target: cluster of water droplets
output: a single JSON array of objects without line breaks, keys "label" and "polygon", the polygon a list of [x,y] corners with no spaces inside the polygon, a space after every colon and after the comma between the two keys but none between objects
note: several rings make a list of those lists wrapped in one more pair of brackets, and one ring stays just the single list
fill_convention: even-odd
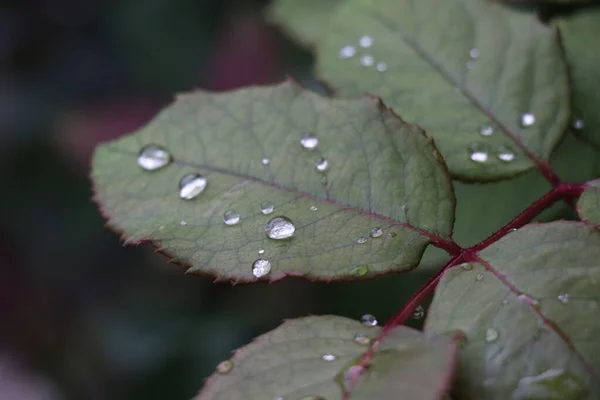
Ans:
[{"label": "cluster of water droplets", "polygon": [[376,70],[380,72],[385,72],[388,68],[386,63],[382,61],[377,61],[373,55],[366,51],[374,45],[374,39],[368,35],[361,36],[358,41],[358,45],[346,45],[342,46],[339,52],[339,57],[343,59],[351,59],[358,55],[360,64],[364,67],[375,67]]},{"label": "cluster of water droplets", "polygon": [[[474,162],[480,164],[485,164],[493,158],[503,163],[510,163],[516,159],[516,155],[514,151],[511,147],[504,145],[499,145],[492,149],[491,146],[484,142],[474,142],[468,146],[468,151],[469,159]],[[479,129],[479,134],[483,137],[489,137],[495,134],[495,130],[493,126],[489,125],[482,125]]]}]

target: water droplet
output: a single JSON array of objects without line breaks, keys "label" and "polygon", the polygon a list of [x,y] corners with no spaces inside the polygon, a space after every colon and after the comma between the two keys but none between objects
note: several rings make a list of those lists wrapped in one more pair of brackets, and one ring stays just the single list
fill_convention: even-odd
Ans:
[{"label": "water droplet", "polygon": [[356,49],[355,47],[350,45],[346,45],[341,48],[339,54],[340,58],[344,58],[345,59],[353,57],[356,53]]},{"label": "water droplet", "polygon": [[270,163],[270,159],[268,158],[263,158],[261,161],[263,165],[268,165]]},{"label": "water droplet", "polygon": [[359,277],[365,276],[368,272],[369,271],[369,267],[366,263],[355,268],[351,270],[352,275]]},{"label": "water droplet", "polygon": [[362,345],[368,345],[371,343],[371,339],[369,337],[362,333],[356,333],[353,339],[355,343]]},{"label": "water droplet", "polygon": [[356,245],[357,244],[362,244],[366,243],[367,239],[366,237],[362,236],[361,236],[359,237],[355,240]]},{"label": "water droplet", "polygon": [[318,211],[318,207],[317,207],[313,205],[309,207],[309,211],[314,212]]},{"label": "water droplet", "polygon": [[271,219],[266,225],[265,232],[269,238],[278,240],[281,239],[287,239],[293,236],[295,232],[296,228],[290,219],[286,217],[282,216],[278,216]]},{"label": "water droplet", "polygon": [[580,130],[584,128],[585,126],[585,124],[583,120],[581,119],[577,119],[573,122],[573,126],[576,130]]},{"label": "water droplet", "polygon": [[531,127],[535,122],[535,118],[534,114],[530,113],[524,113],[522,114],[521,115],[521,126],[524,127]]},{"label": "water droplet", "polygon": [[179,184],[180,192],[179,191],[180,198],[185,200],[189,200],[193,199],[203,192],[207,185],[207,179],[199,174],[195,173],[191,173],[183,176]]},{"label": "water droplet", "polygon": [[503,299],[501,302],[501,304],[505,305],[508,304],[508,299]]},{"label": "water droplet", "polygon": [[362,36],[359,40],[359,45],[364,48],[368,48],[372,46],[373,44],[373,40],[371,36],[365,35],[366,36]]},{"label": "water droplet", "polygon": [[564,304],[568,303],[569,299],[569,294],[567,293],[562,293],[558,295],[557,298],[560,302]]},{"label": "water droplet", "polygon": [[327,159],[322,158],[318,160],[315,165],[316,169],[320,172],[326,172],[329,166]]},{"label": "water droplet", "polygon": [[381,72],[385,72],[387,69],[387,64],[384,62],[378,62],[376,66],[377,71]]},{"label": "water droplet", "polygon": [[476,281],[481,281],[485,278],[484,277],[483,273],[478,273],[476,276]]},{"label": "water droplet", "polygon": [[241,220],[240,216],[236,211],[232,210],[229,210],[225,212],[223,216],[223,220],[226,225],[234,225],[238,224]]},{"label": "water droplet", "polygon": [[370,234],[370,235],[372,238],[376,238],[382,236],[383,232],[383,230],[379,227],[375,227],[371,229]]},{"label": "water droplet", "polygon": [[180,223],[181,226],[183,226],[187,225],[187,222],[185,220],[181,220]]},{"label": "water droplet", "polygon": [[361,322],[363,325],[372,327],[377,325],[378,322],[375,316],[371,314],[364,314],[361,318]]},{"label": "water droplet", "polygon": [[489,328],[486,330],[485,337],[485,341],[489,343],[493,342],[497,340],[499,336],[499,332],[497,329],[493,328]]},{"label": "water droplet", "polygon": [[258,249],[258,254],[264,254],[265,250],[261,248]]},{"label": "water droplet", "polygon": [[373,66],[374,62],[374,59],[372,55],[367,54],[363,54],[360,59],[361,65],[368,67]]},{"label": "water droplet", "polygon": [[162,230],[160,231],[164,230],[165,226],[163,225],[162,224],[159,228],[159,230]]},{"label": "water droplet", "polygon": [[232,370],[233,366],[233,362],[230,360],[226,360],[219,363],[216,368],[216,372],[220,374],[224,374],[228,373]]},{"label": "water droplet", "polygon": [[317,138],[309,133],[306,133],[304,137],[300,140],[301,145],[304,149],[311,150],[315,150],[319,142],[318,138]]},{"label": "water droplet", "polygon": [[257,278],[263,277],[269,273],[271,269],[271,264],[269,260],[262,258],[258,258],[260,259],[255,260],[252,265],[252,274]]},{"label": "water droplet", "polygon": [[477,48],[472,48],[469,53],[470,57],[475,59],[479,57],[479,52]]},{"label": "water droplet", "polygon": [[501,161],[506,162],[510,162],[514,160],[515,158],[515,153],[508,147],[502,145],[497,147],[496,152],[496,157]]},{"label": "water droplet", "polygon": [[419,305],[420,306],[417,306],[413,312],[413,315],[412,315],[414,319],[421,319],[423,318],[425,314],[425,310],[423,306]]},{"label": "water droplet", "polygon": [[485,136],[490,136],[494,134],[494,128],[490,125],[482,125],[479,131],[480,135]]},{"label": "water droplet", "polygon": [[138,165],[142,168],[149,171],[153,171],[164,167],[171,163],[172,158],[169,152],[163,148],[155,145],[150,145],[143,147],[139,154],[137,160]]},{"label": "water droplet", "polygon": [[511,394],[512,399],[520,400],[541,399],[559,399],[580,400],[587,398],[588,390],[582,380],[574,375],[561,369],[550,369],[536,376],[528,376],[520,379],[518,386]]},{"label": "water droplet", "polygon": [[473,266],[472,264],[467,262],[468,263],[463,263],[458,265],[461,269],[467,271],[472,270]]},{"label": "water droplet", "polygon": [[484,163],[488,161],[488,154],[487,147],[482,144],[476,143],[474,143],[469,146],[469,157],[473,162],[480,163]]},{"label": "water droplet", "polygon": [[274,210],[275,209],[274,204],[268,201],[266,201],[261,203],[261,210],[262,214],[266,215],[271,214]]},{"label": "water droplet", "polygon": [[325,361],[329,361],[327,362],[334,361],[336,358],[336,356],[332,355],[334,354],[327,353],[322,356],[322,359]]}]

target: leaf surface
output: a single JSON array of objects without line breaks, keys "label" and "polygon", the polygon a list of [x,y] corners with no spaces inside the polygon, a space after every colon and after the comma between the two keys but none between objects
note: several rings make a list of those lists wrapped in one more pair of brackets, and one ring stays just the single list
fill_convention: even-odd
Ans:
[{"label": "leaf surface", "polygon": [[600,179],[587,182],[588,187],[584,190],[577,203],[577,211],[582,220],[589,222],[593,224],[600,225]]},{"label": "leaf surface", "polygon": [[545,26],[532,14],[515,11],[496,3],[480,0],[437,1],[433,0],[348,0],[339,6],[330,22],[328,32],[317,47],[317,72],[342,94],[349,95],[366,92],[377,94],[406,120],[417,123],[433,136],[453,176],[467,180],[495,180],[516,175],[534,166],[531,156],[544,160],[548,159],[568,123],[569,99],[566,68],[558,43],[556,30]]},{"label": "leaf surface", "polygon": [[[274,87],[255,87],[222,94],[199,92],[181,96],[147,126],[134,134],[100,146],[94,157],[92,174],[96,189],[96,199],[112,227],[123,232],[128,243],[149,240],[180,263],[190,267],[189,272],[204,273],[240,282],[254,281],[253,262],[260,257],[270,261],[270,273],[260,278],[275,280],[290,274],[325,280],[371,277],[388,272],[409,270],[417,265],[425,248],[432,239],[452,233],[454,200],[449,176],[431,141],[418,127],[405,123],[375,99],[331,100],[307,91],[290,81]],[[174,161],[166,167],[148,172],[136,164],[139,150],[150,144],[159,145],[170,152]],[[188,173],[199,173],[208,180],[207,188],[193,200],[181,200],[179,192],[180,179]],[[296,227],[294,235],[286,240],[272,240],[265,233],[266,224],[275,216],[286,216]],[[303,148],[299,142],[310,131],[319,141],[314,152]],[[224,215],[233,210],[240,216],[241,222],[231,226],[224,224]],[[260,209],[263,201],[274,205],[274,212],[264,216]],[[315,166],[321,158],[328,160],[328,169],[321,173]],[[371,229],[381,227],[381,235],[370,237]]]},{"label": "leaf surface", "polygon": [[600,371],[600,246],[600,232],[580,222],[559,221],[550,223],[528,225],[506,236],[480,253],[481,263],[453,267],[443,277],[437,289],[426,323],[426,331],[462,330],[467,334],[467,341],[462,350],[457,392],[460,398],[510,399],[597,399],[600,394],[598,375]]},{"label": "leaf surface", "polygon": [[[361,325],[358,321],[336,316],[321,316],[289,320],[276,329],[261,336],[248,345],[237,350],[229,361],[232,368],[225,373],[216,373],[210,377],[195,400],[272,399],[342,399],[344,391],[350,391],[350,399],[382,399],[402,397],[413,400],[436,400],[442,398],[450,382],[455,361],[456,345],[450,336],[438,336],[428,340],[421,332],[402,326],[394,328],[379,345],[369,368],[362,370],[353,367],[368,348],[369,344],[358,344],[355,340],[355,334],[361,334],[368,338],[377,338],[381,328]],[[352,375],[358,378],[354,381],[349,381]]]}]

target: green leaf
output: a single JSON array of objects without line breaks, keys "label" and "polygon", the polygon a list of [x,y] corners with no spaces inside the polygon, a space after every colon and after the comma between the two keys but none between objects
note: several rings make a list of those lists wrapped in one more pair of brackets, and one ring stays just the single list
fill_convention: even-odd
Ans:
[{"label": "green leaf", "polygon": [[[417,265],[426,246],[437,236],[447,237],[452,231],[454,199],[448,174],[431,140],[417,127],[404,122],[373,97],[351,100],[332,100],[307,91],[290,81],[274,87],[250,88],[222,94],[200,92],[183,95],[139,132],[99,147],[94,157],[92,174],[96,189],[96,198],[111,227],[123,233],[128,243],[151,240],[156,246],[195,273],[206,273],[239,282],[256,281],[252,263],[259,258],[269,259],[271,273],[260,278],[274,280],[290,275],[327,280],[371,277],[388,272],[409,270]],[[168,149],[174,161],[166,167],[148,172],[135,164],[139,151],[150,143]],[[201,173],[208,181],[206,189],[193,200],[181,200],[178,188],[182,177],[190,173]],[[287,216],[297,228],[289,240],[272,240],[265,235],[265,225],[274,216]],[[310,152],[299,143],[306,131],[319,139],[317,149]],[[230,227],[223,222],[225,213],[233,210],[241,216],[241,222]],[[320,173],[314,165],[321,157],[328,161],[329,170]],[[261,213],[262,202],[271,202],[276,210],[268,216]],[[382,234],[374,239],[368,236],[376,226],[382,228]]]},{"label": "green leaf", "polygon": [[324,34],[335,9],[343,0],[275,0],[267,10],[267,19],[272,22],[279,25],[293,37],[301,43],[308,46],[313,46]]},{"label": "green leaf", "polygon": [[[564,132],[569,116],[569,96],[566,68],[558,42],[556,30],[545,26],[532,14],[514,11],[499,4],[481,0],[440,1],[436,0],[348,0],[339,6],[330,22],[328,32],[317,48],[317,69],[319,74],[342,94],[349,95],[366,92],[377,94],[406,120],[417,123],[433,136],[453,176],[467,180],[495,180],[516,175],[533,167],[534,163],[515,142],[520,143],[539,159],[547,160]],[[523,114],[532,113],[535,121],[531,126],[522,127]],[[481,135],[489,132],[488,126],[495,132],[490,135]]]},{"label": "green leaf", "polygon": [[579,199],[577,205],[577,210],[582,220],[593,224],[600,225],[600,179],[587,182],[587,187]]},{"label": "green leaf", "polygon": [[[209,378],[204,387],[194,400],[257,399],[342,399],[344,391],[351,391],[350,399],[371,399],[404,398],[414,400],[433,400],[442,398],[450,383],[455,362],[456,345],[450,336],[438,336],[428,339],[420,332],[404,326],[396,327],[380,342],[368,368],[357,367],[358,362],[369,347],[369,338],[374,339],[380,334],[381,328],[361,325],[358,321],[336,316],[321,316],[289,320],[276,329],[261,336],[248,345],[236,351],[231,359],[219,365],[215,374]],[[357,342],[357,334],[363,337],[361,344]],[[353,376],[358,379],[350,380]]]},{"label": "green leaf", "polygon": [[459,398],[496,399],[597,399],[600,393],[597,376],[600,371],[600,317],[600,232],[580,222],[559,221],[545,224],[532,224],[508,235],[479,254],[484,264],[477,263],[458,266],[445,273],[437,289],[426,323],[426,330],[436,332],[459,329],[467,334],[467,341],[462,350],[461,364],[456,391]]},{"label": "green leaf", "polygon": [[573,98],[573,127],[576,132],[596,145],[600,145],[600,117],[597,106],[600,102],[600,54],[597,50],[597,41],[600,34],[600,9],[589,9],[559,20],[558,25],[560,30],[568,64],[571,70]]}]

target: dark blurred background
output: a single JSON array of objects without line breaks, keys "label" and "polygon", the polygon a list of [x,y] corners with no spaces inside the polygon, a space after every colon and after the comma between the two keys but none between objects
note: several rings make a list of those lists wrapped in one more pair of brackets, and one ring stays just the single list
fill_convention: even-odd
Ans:
[{"label": "dark blurred background", "polygon": [[335,313],[355,318],[368,311],[384,320],[390,317],[425,276],[419,272],[358,283],[318,284],[292,278],[273,284],[238,285],[213,284],[210,278],[184,275],[182,268],[168,264],[148,246],[122,247],[117,235],[104,228],[104,222],[90,198],[89,161],[95,145],[142,126],[179,91],[201,88],[226,90],[245,85],[276,82],[289,72],[309,86],[319,88],[310,78],[311,56],[262,21],[261,12],[268,2],[254,0],[2,0],[0,7],[0,304],[0,400],[109,399],[191,399],[218,362],[229,357],[230,351],[280,324],[283,319],[313,314]]}]

